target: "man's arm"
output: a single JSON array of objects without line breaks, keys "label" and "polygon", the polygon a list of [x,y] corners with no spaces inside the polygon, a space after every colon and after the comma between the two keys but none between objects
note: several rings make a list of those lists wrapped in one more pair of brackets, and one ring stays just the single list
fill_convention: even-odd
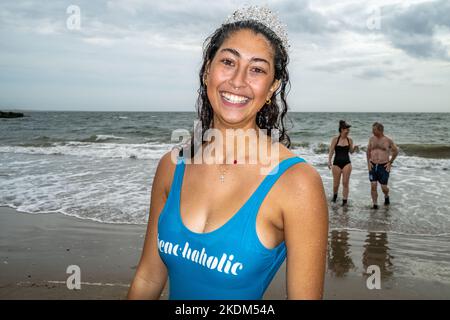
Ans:
[{"label": "man's arm", "polygon": [[387,164],[386,163],[385,167],[388,172],[390,172],[391,168],[392,165],[397,156],[399,151],[398,152],[398,148],[396,145],[393,141],[393,140],[389,138],[389,147],[391,151],[391,157]]},{"label": "man's arm", "polygon": [[399,152],[398,148],[395,143],[394,143],[392,139],[390,139],[390,146],[392,154],[391,155],[391,159],[388,161],[392,164],[396,158]]},{"label": "man's arm", "polygon": [[371,147],[372,138],[370,138],[368,144],[366,154],[367,162],[368,166],[368,170],[371,171],[372,169],[372,165],[370,161],[371,157],[371,153],[372,145]]}]

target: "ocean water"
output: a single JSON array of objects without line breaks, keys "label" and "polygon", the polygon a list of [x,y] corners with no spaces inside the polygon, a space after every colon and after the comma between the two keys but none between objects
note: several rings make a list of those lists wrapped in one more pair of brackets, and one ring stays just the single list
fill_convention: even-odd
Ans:
[{"label": "ocean water", "polygon": [[[151,186],[158,160],[176,143],[171,141],[172,132],[177,129],[192,130],[196,114],[188,112],[26,112],[26,117],[14,119],[0,119],[0,206],[9,206],[24,212],[33,213],[53,212],[108,223],[122,223],[145,224],[147,220]],[[361,151],[351,156],[353,168],[350,184],[349,206],[345,209],[339,205],[330,205],[330,228],[335,229],[343,228],[374,232],[442,236],[450,236],[450,114],[422,113],[291,113],[287,122],[294,152],[304,158],[318,170],[323,180],[328,197],[331,197],[332,179],[331,173],[327,167],[327,152],[332,136],[337,134],[338,121],[342,119],[352,124],[351,135]],[[367,142],[371,134],[371,124],[377,120],[385,125],[385,134],[393,138],[400,148],[400,153],[393,168],[389,184],[391,189],[391,206],[377,211],[371,210],[370,185],[368,178],[365,156]]]}]

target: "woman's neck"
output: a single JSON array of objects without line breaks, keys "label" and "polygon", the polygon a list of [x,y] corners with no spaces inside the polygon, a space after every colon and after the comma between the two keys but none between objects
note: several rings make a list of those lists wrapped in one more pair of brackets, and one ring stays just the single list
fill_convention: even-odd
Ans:
[{"label": "woman's neck", "polygon": [[267,159],[273,151],[271,147],[272,139],[254,123],[250,123],[244,126],[231,126],[225,125],[217,121],[210,130],[208,136],[208,140],[205,145],[205,152],[204,153],[207,158],[212,158],[219,163],[229,164],[238,163],[267,162]]}]

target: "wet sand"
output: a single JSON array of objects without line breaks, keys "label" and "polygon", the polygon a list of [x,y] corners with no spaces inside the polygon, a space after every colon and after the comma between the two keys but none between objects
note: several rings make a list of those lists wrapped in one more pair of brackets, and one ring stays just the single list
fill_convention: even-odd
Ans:
[{"label": "wet sand", "polygon": [[[58,214],[31,214],[21,213],[6,207],[0,207],[0,299],[125,299],[140,256],[146,227],[142,225],[107,224],[74,218]],[[450,241],[449,237],[415,236],[347,230],[331,230],[330,234],[324,299],[450,299]],[[265,295],[265,299],[285,299],[285,265],[283,265],[275,277]],[[66,281],[69,276],[66,272],[68,265],[78,265],[81,270],[81,290],[69,290],[66,285]],[[368,265],[380,265],[381,275],[381,289],[368,289],[366,283]],[[167,299],[167,286],[160,298]]]}]

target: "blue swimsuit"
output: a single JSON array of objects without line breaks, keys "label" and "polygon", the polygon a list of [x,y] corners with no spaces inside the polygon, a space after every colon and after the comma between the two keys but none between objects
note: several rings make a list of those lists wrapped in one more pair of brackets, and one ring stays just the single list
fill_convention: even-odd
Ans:
[{"label": "blue swimsuit", "polygon": [[168,270],[170,299],[200,299],[204,300],[213,299],[262,299],[263,295],[269,284],[286,257],[286,247],[284,241],[272,249],[266,248],[260,241],[256,232],[256,217],[259,209],[266,195],[277,180],[288,168],[297,163],[306,162],[297,156],[283,160],[269,173],[244,205],[220,228],[206,233],[197,233],[190,230],[183,224],[180,213],[180,196],[185,167],[184,158],[178,157],[177,163],[169,195],[158,221],[158,251]]}]

